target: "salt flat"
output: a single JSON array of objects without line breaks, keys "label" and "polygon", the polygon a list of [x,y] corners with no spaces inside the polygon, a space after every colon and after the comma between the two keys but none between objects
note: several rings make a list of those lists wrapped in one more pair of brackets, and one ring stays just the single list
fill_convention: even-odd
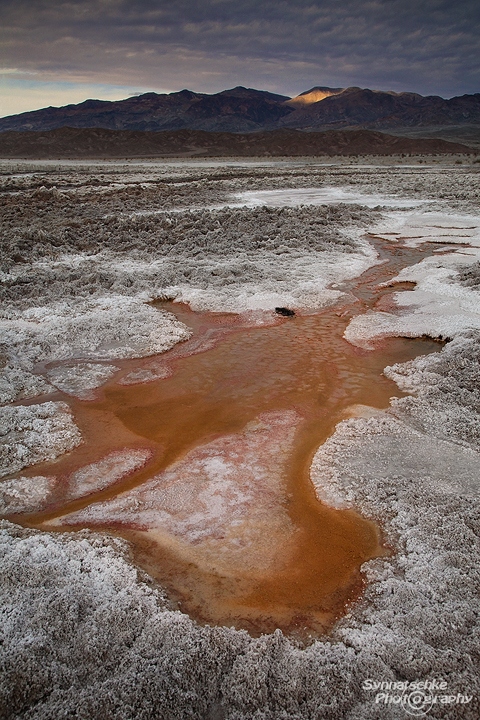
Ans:
[{"label": "salt flat", "polygon": [[362,205],[366,207],[386,206],[401,207],[410,207],[423,205],[425,203],[421,200],[397,198],[379,194],[377,195],[356,192],[339,187],[330,187],[320,188],[285,189],[273,191],[266,190],[252,191],[247,191],[240,193],[235,196],[238,206],[254,207],[258,206],[281,207],[287,206],[294,207],[302,205],[323,205],[344,203]]},{"label": "salt flat", "polygon": [[[327,636],[303,647],[279,631],[256,638],[234,628],[202,626],[172,607],[163,591],[133,565],[125,542],[86,530],[71,533],[47,532],[21,527],[21,516],[2,521],[2,701],[6,718],[98,717],[139,718],[167,718],[401,718],[403,709],[376,705],[361,685],[367,677],[385,681],[445,678],[452,695],[463,692],[476,696],[468,706],[431,709],[431,717],[478,718],[479,514],[472,498],[479,494],[479,370],[480,314],[478,238],[479,169],[476,164],[387,165],[323,164],[297,161],[276,163],[0,163],[2,208],[0,347],[0,440],[4,514],[40,509],[56,485],[52,477],[37,474],[33,463],[59,458],[82,441],[66,398],[97,392],[124,359],[158,354],[189,338],[190,330],[169,312],[151,306],[153,299],[173,299],[190,303],[194,309],[235,312],[255,323],[272,323],[275,305],[314,310],[346,301],[358,275],[382,262],[374,242],[381,236],[393,245],[442,242],[441,251],[401,271],[391,282],[414,282],[416,286],[393,296],[394,303],[354,314],[344,334],[351,344],[372,348],[385,334],[450,338],[441,352],[388,368],[385,373],[412,395],[394,400],[385,412],[344,420],[314,456],[311,477],[319,497],[333,505],[354,508],[378,522],[393,553],[362,566],[368,582],[364,594]],[[146,450],[138,450],[133,465],[119,454],[100,467],[88,465],[69,490],[75,498],[108,476],[112,483],[147,457]],[[241,195],[247,206],[228,205]]]}]

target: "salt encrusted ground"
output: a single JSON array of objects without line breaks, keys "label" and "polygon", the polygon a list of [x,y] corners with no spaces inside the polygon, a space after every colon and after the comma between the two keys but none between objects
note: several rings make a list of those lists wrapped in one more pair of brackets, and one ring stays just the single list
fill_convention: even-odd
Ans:
[{"label": "salt encrusted ground", "polygon": [[48,402],[27,406],[6,406],[0,408],[0,477],[16,472],[27,466],[46,460],[51,460],[77,446],[81,441],[80,433],[73,420],[68,406],[62,402]]},{"label": "salt encrusted ground", "polygon": [[476,283],[478,275],[480,252],[480,216],[450,214],[434,212],[394,214],[388,218],[388,224],[384,222],[373,230],[376,236],[399,241],[415,248],[421,243],[444,243],[437,254],[401,271],[390,283],[407,281],[416,283],[413,291],[398,293],[393,297],[401,310],[395,314],[373,311],[357,316],[350,324],[344,336],[352,343],[366,348],[373,347],[375,337],[388,335],[414,337],[425,335],[442,338],[452,338],[462,332],[480,329],[479,296]]},{"label": "salt encrusted ground", "polygon": [[[132,565],[122,543],[90,534],[51,534],[25,530],[4,521],[2,529],[2,716],[14,718],[104,718],[359,719],[408,717],[401,707],[374,704],[374,692],[362,689],[363,681],[445,679],[449,693],[475,696],[468,705],[433,705],[429,717],[474,718],[479,717],[479,514],[477,508],[480,436],[479,349],[480,277],[477,250],[460,248],[461,255],[448,251],[402,272],[398,279],[415,279],[418,287],[397,297],[403,309],[356,316],[346,332],[351,341],[366,344],[380,332],[454,337],[441,353],[388,369],[386,373],[414,395],[394,402],[388,412],[343,422],[314,458],[311,475],[320,496],[335,504],[355,506],[380,523],[395,553],[365,566],[370,583],[362,600],[337,626],[332,636],[301,650],[279,633],[257,639],[230,629],[201,627],[184,615],[169,610],[167,601]],[[158,352],[187,336],[187,330],[171,316],[143,303],[161,295],[192,300],[197,306],[245,310],[291,303],[317,306],[339,296],[326,285],[352,278],[376,260],[361,232],[401,232],[440,224],[429,213],[448,213],[452,223],[443,222],[445,241],[458,243],[459,214],[478,224],[478,166],[380,167],[293,164],[128,166],[115,163],[97,166],[46,164],[25,175],[26,165],[3,177],[2,279],[2,402],[38,397],[38,404],[1,407],[0,430],[5,474],[65,451],[81,440],[65,405],[46,401],[52,384],[72,392],[91,392],[106,376],[109,360]],[[236,208],[138,216],[138,212],[227,203],[239,192],[341,186],[347,191],[425,201],[419,209],[393,213],[348,204],[310,208]],[[53,489],[48,478],[4,479],[2,501],[28,509]],[[113,458],[106,471],[114,482],[125,458]],[[78,479],[85,493],[94,483],[91,467]],[[460,241],[478,247],[478,231]]]},{"label": "salt encrusted ground", "polygon": [[18,477],[0,482],[0,511],[3,516],[13,514],[38,511],[46,508],[55,496],[56,491],[61,493],[61,497],[66,501],[80,498],[113,485],[119,480],[145,465],[152,455],[148,449],[126,448],[122,450],[112,452],[97,462],[89,464],[70,474],[68,478],[60,480],[54,476]]}]

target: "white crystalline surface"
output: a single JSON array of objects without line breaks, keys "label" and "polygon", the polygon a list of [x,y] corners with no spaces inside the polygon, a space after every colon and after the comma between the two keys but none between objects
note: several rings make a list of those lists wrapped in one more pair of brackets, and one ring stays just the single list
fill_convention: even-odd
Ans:
[{"label": "white crystalline surface", "polygon": [[[153,455],[149,449],[127,448],[126,449],[112,452],[98,461],[82,467],[69,475],[66,489],[62,489],[61,497],[63,501],[81,498],[111,486],[123,478],[142,468]],[[5,515],[16,513],[40,511],[51,501],[53,492],[58,489],[58,479],[52,476],[35,476],[33,477],[21,477],[9,480],[0,481],[0,514]]]},{"label": "white crystalline surface", "polygon": [[[86,400],[96,398],[95,389],[104,383],[118,369],[113,365],[84,362],[71,365],[73,359],[109,360],[151,355],[165,351],[178,342],[189,337],[190,332],[170,314],[159,312],[139,299],[119,297],[101,297],[94,300],[71,300],[25,309],[12,308],[0,314],[0,334],[9,364],[0,373],[0,400],[7,401],[53,391],[52,385],[66,393]],[[43,365],[60,360],[68,361],[66,365],[53,368],[45,372],[45,379],[28,371],[38,364]],[[26,383],[21,387],[19,382],[24,378]]]},{"label": "white crystalline surface", "polygon": [[372,311],[354,317],[343,335],[350,343],[369,349],[376,338],[387,336],[419,337],[425,335],[436,337],[452,338],[460,333],[470,330],[480,330],[480,306],[478,292],[454,282],[458,269],[467,263],[471,264],[480,258],[480,250],[476,251],[472,249],[468,254],[451,254],[428,258],[419,263],[400,272],[393,282],[413,281],[417,286],[411,291],[396,293],[393,297],[399,309],[392,313]]},{"label": "white crystalline surface", "polygon": [[81,443],[81,435],[72,418],[71,412],[65,403],[46,402],[37,405],[27,406],[7,406],[0,409],[0,477],[45,460],[53,460],[58,456],[72,449]]},{"label": "white crystalline surface", "polygon": [[[397,498],[402,496],[403,504],[408,504],[408,493],[402,484],[408,482],[420,495],[478,497],[480,493],[480,483],[478,473],[480,459],[479,452],[442,439],[432,438],[427,444],[425,434],[416,431],[390,416],[345,421],[337,427],[335,434],[317,453],[312,468],[312,476],[317,486],[317,491],[322,500],[335,507],[357,506],[358,502],[358,486],[364,477],[383,477],[386,494],[392,493]],[[380,521],[384,510],[380,495],[374,515]],[[406,455],[406,446],[410,449]],[[346,476],[350,479],[347,485]],[[346,464],[348,458],[348,473]]]},{"label": "white crystalline surface", "polygon": [[392,212],[387,215],[387,222],[384,221],[373,229],[376,235],[392,240],[401,240],[404,245],[415,247],[424,242],[444,243],[448,245],[465,244],[480,247],[480,217],[476,215],[425,211],[418,212],[398,213]]},{"label": "white crystalline surface", "polygon": [[276,190],[247,191],[240,193],[235,196],[238,206],[254,207],[263,205],[275,207],[287,206],[337,204],[342,203],[363,205],[367,207],[385,206],[404,207],[413,207],[424,204],[423,200],[399,198],[380,194],[369,194],[343,188],[330,186],[318,188],[287,188]]},{"label": "white crystalline surface", "polygon": [[[377,257],[375,250],[356,233],[352,231],[351,236],[357,235],[357,253],[346,253],[334,249],[324,252],[292,255],[284,245],[271,249],[258,256],[253,255],[239,261],[220,261],[212,271],[217,285],[202,287],[183,284],[167,287],[166,292],[177,300],[188,304],[196,311],[212,310],[219,312],[244,312],[260,310],[270,310],[278,306],[288,306],[300,308],[319,308],[332,304],[342,297],[342,293],[331,288],[330,285],[354,278],[376,263]],[[243,274],[243,282],[236,284],[234,278]]]},{"label": "white crystalline surface", "polygon": [[151,381],[159,379],[164,379],[172,375],[172,370],[167,367],[149,367],[147,368],[141,368],[130,372],[123,376],[119,382],[122,385],[128,385]]},{"label": "white crystalline surface", "polygon": [[[220,553],[231,563],[234,556],[236,563],[250,565],[255,559],[255,567],[268,566],[278,554],[280,545],[293,529],[282,505],[284,490],[281,483],[283,464],[291,449],[296,428],[302,419],[293,411],[280,413],[266,413],[247,425],[242,433],[225,436],[190,451],[186,456],[152,479],[103,503],[96,503],[83,510],[56,520],[51,524],[108,524],[113,522],[144,530],[151,530],[172,535],[182,542],[193,545],[216,545],[217,561]],[[98,463],[89,470],[96,477],[99,473]],[[79,472],[84,478],[85,469]]]},{"label": "white crystalline surface", "polygon": [[37,476],[33,477],[22,477],[11,480],[4,480],[0,482],[0,514],[5,515],[19,513],[31,512],[42,509],[47,501],[54,487],[56,482],[54,477]]},{"label": "white crystalline surface", "polygon": [[[457,337],[444,348],[442,352],[431,356],[417,358],[409,362],[388,367],[384,371],[386,376],[394,380],[402,389],[416,396],[394,400],[391,413],[400,418],[409,418],[411,425],[427,435],[477,450],[480,448],[480,425],[479,421],[480,403],[480,346],[478,334],[472,332],[470,335]],[[452,466],[452,481],[461,481],[463,476],[462,471]]]},{"label": "white crystalline surface", "polygon": [[[408,281],[417,283],[412,291],[397,293],[393,296],[399,310],[391,313],[376,311],[371,311],[355,317],[346,329],[345,338],[351,343],[369,349],[376,337],[397,336],[416,337],[424,335],[436,337],[452,338],[467,330],[480,330],[480,305],[478,291],[454,281],[458,272],[466,266],[478,264],[480,257],[480,218],[472,216],[463,216],[435,213],[425,213],[421,215],[414,215],[402,220],[399,230],[382,236],[415,246],[422,242],[447,242],[452,244],[454,251],[428,258],[413,266],[404,268],[391,283]],[[454,248],[459,242],[469,244],[467,248],[460,250]],[[392,224],[398,226],[400,222],[394,218]],[[375,232],[382,237],[380,229]]]},{"label": "white crystalline surface", "polygon": [[54,389],[43,377],[39,376],[18,367],[6,366],[0,373],[0,404],[12,402],[18,399],[24,399],[52,392]]},{"label": "white crystalline surface", "polygon": [[151,451],[144,449],[126,449],[113,452],[96,462],[81,468],[70,475],[68,482],[69,486],[67,497],[72,498],[78,498],[110,486],[122,478],[143,467],[152,455]]},{"label": "white crystalline surface", "polygon": [[189,334],[185,327],[169,314],[160,312],[138,300],[113,296],[93,300],[65,301],[12,313],[7,317],[0,318],[0,331],[11,355],[20,354],[30,362],[49,362],[73,358],[110,359],[137,357],[163,352],[180,340],[187,338]]},{"label": "white crystalline surface", "polygon": [[63,392],[86,400],[93,399],[96,397],[94,390],[106,382],[118,370],[117,366],[106,364],[84,363],[80,363],[73,366],[58,366],[47,371],[47,377],[52,384]]},{"label": "white crystalline surface", "polygon": [[[279,632],[257,638],[231,628],[200,626],[181,612],[169,610],[163,593],[137,572],[123,543],[88,532],[63,534],[28,530],[3,521],[0,534],[1,657],[0,686],[1,711],[5,717],[44,720],[53,718],[207,720],[400,720],[408,715],[397,705],[375,704],[373,692],[361,690],[365,679],[380,681],[444,679],[452,696],[461,693],[474,697],[468,705],[434,706],[426,717],[471,720],[479,719],[479,539],[480,353],[477,317],[478,177],[477,166],[320,168],[314,181],[379,198],[387,191],[410,202],[419,198],[440,200],[433,212],[449,214],[451,228],[426,213],[399,212],[384,218],[334,206],[283,209],[262,207],[159,215],[154,218],[125,219],[125,212],[218,204],[236,192],[312,188],[311,169],[298,172],[299,161],[291,171],[285,163],[264,178],[223,166],[219,178],[213,165],[198,182],[198,169],[155,164],[154,172],[117,163],[88,170],[87,165],[49,164],[48,171],[61,191],[34,198],[34,188],[46,185],[43,166],[24,176],[21,168],[5,181],[2,209],[24,217],[21,235],[9,216],[2,237],[2,337],[0,349],[6,401],[38,392],[21,388],[11,371],[29,373],[34,363],[81,358],[93,363],[164,347],[156,330],[160,321],[142,302],[154,297],[197,298],[199,307],[243,309],[277,301],[332,301],[321,289],[347,269],[350,278],[376,261],[376,253],[356,242],[362,230],[411,244],[432,240],[458,249],[403,271],[399,279],[415,279],[418,288],[397,296],[399,310],[355,317],[348,330],[350,341],[366,345],[383,333],[446,335],[455,339],[440,352],[385,371],[413,396],[395,400],[387,413],[344,421],[315,456],[311,474],[318,494],[333,504],[351,507],[378,521],[393,553],[363,566],[368,582],[363,597],[336,626],[332,634],[303,649]],[[252,499],[268,512],[268,498],[261,502],[246,470],[241,492],[230,492],[227,456],[217,451],[192,457],[193,470],[208,483],[203,496],[192,471],[187,477],[185,496],[172,492],[176,480],[161,473],[139,503],[145,522],[156,522],[160,505],[172,532],[188,532],[195,547],[215,542],[219,508],[241,508]],[[64,404],[44,404],[0,409],[0,432],[5,474],[69,449],[80,439]],[[22,496],[47,488],[49,480],[30,478]],[[22,487],[7,481],[5,499],[15,503]],[[127,494],[118,497],[117,518],[128,517]],[[169,320],[162,331],[169,344],[180,338]],[[90,172],[102,175],[94,189],[89,187]],[[278,536],[265,532],[264,543],[275,545]],[[48,203],[40,217],[35,203]],[[147,177],[149,189],[135,192]]]}]

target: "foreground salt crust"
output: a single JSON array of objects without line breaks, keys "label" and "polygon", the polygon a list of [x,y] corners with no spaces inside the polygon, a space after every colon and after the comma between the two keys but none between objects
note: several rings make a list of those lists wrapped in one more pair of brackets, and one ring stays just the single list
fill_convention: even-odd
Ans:
[{"label": "foreground salt crust", "polygon": [[71,474],[68,479],[68,486],[66,498],[71,499],[79,498],[111,486],[123,478],[143,467],[152,456],[152,452],[147,449],[126,448],[122,450],[112,452],[96,462],[83,467]]},{"label": "foreground salt crust", "polygon": [[[169,610],[164,597],[130,564],[124,544],[89,533],[70,535],[40,533],[3,523],[2,536],[2,644],[1,703],[5,716],[51,720],[55,717],[104,718],[226,718],[233,720],[311,720],[372,720],[405,718],[402,708],[374,704],[372,694],[361,689],[366,678],[382,680],[446,678],[451,693],[466,692],[476,696],[470,705],[431,709],[430,716],[477,720],[479,713],[478,631],[478,603],[480,518],[472,497],[478,493],[479,407],[478,334],[462,334],[464,325],[454,327],[455,338],[440,354],[387,370],[388,374],[417,395],[396,401],[386,415],[344,422],[315,457],[312,476],[320,495],[340,504],[354,506],[378,520],[397,553],[364,566],[370,582],[363,599],[338,626],[333,636],[301,650],[279,632],[256,639],[232,629],[200,627],[183,614]],[[444,257],[438,261],[459,283],[462,271],[456,276]],[[362,337],[373,337],[370,324]],[[39,432],[36,445],[41,446],[44,436]],[[35,449],[26,443],[26,456]],[[219,286],[229,280],[218,275]]]},{"label": "foreground salt crust", "polygon": [[81,435],[73,420],[70,409],[65,403],[57,402],[46,402],[37,405],[25,406],[7,406],[0,409],[0,477],[20,470],[25,467],[46,460],[51,460],[81,444]]},{"label": "foreground salt crust", "polygon": [[42,377],[31,373],[21,368],[7,364],[0,372],[0,403],[4,404],[18,400],[34,397],[40,395],[47,394],[53,391],[53,387]]},{"label": "foreground salt crust", "polygon": [[118,366],[109,364],[87,363],[78,363],[74,365],[64,365],[51,368],[45,373],[52,385],[66,394],[74,396],[84,400],[90,400],[96,397],[94,390],[102,385],[118,371]]},{"label": "foreground salt crust", "polygon": [[330,286],[355,278],[376,263],[378,255],[374,248],[362,238],[360,231],[352,230],[348,233],[348,240],[355,239],[356,253],[347,253],[333,248],[327,251],[314,253],[300,253],[293,257],[291,253],[278,248],[273,252],[265,252],[259,257],[249,258],[247,275],[235,288],[230,279],[238,270],[238,263],[229,261],[218,263],[214,273],[227,280],[217,286],[203,288],[185,284],[169,286],[164,289],[166,296],[188,304],[193,310],[200,311],[232,312],[239,313],[253,311],[272,310],[278,306],[317,309],[333,304],[343,297],[343,293]]},{"label": "foreground salt crust", "polygon": [[38,511],[43,508],[51,495],[56,483],[56,478],[52,476],[35,476],[33,477],[21,477],[9,480],[5,480],[0,483],[0,512],[1,516]]},{"label": "foreground salt crust", "polygon": [[387,222],[383,221],[372,228],[372,233],[379,237],[390,240],[400,240],[409,247],[415,247],[426,242],[442,243],[446,245],[454,245],[465,244],[475,247],[480,247],[480,219],[478,215],[454,213],[427,210],[410,212],[389,212],[387,216]]},{"label": "foreground salt crust", "polygon": [[[477,332],[458,336],[451,342],[447,344],[441,353],[419,358],[406,363],[385,368],[385,374],[397,383],[401,389],[413,394],[416,397],[407,397],[393,401],[391,413],[402,418],[407,418],[412,426],[428,435],[476,450],[480,449],[480,425],[478,416],[480,408],[480,336]],[[452,465],[452,479],[463,478],[462,473],[458,472]]]},{"label": "foreground salt crust", "polygon": [[[65,300],[38,307],[4,310],[0,319],[0,330],[8,363],[0,374],[0,400],[7,401],[52,392],[55,387],[68,394],[85,399],[94,399],[94,391],[118,370],[114,365],[77,361],[86,360],[107,360],[147,356],[163,352],[190,336],[190,331],[171,314],[158,311],[140,299],[115,296],[99,297],[93,300]],[[46,376],[33,375],[30,371],[34,368]],[[54,368],[44,369],[51,362],[57,363]]]},{"label": "foreground salt crust", "polygon": [[158,311],[138,299],[119,296],[110,296],[87,300],[64,300],[46,306],[32,307],[23,311],[11,311],[0,319],[0,330],[12,358],[19,357],[26,363],[47,363],[75,358],[100,360],[146,356],[163,352],[179,341],[189,337],[189,331],[170,314]]},{"label": "foreground salt crust", "polygon": [[463,332],[480,329],[480,305],[478,292],[454,282],[459,270],[467,264],[473,265],[480,257],[480,251],[471,251],[462,255],[452,254],[426,259],[414,266],[402,270],[390,284],[407,281],[416,283],[415,289],[407,292],[394,293],[392,297],[398,308],[393,312],[371,311],[353,318],[343,336],[351,343],[367,349],[374,348],[376,338],[391,336],[415,337],[428,336],[436,338],[452,338]]}]

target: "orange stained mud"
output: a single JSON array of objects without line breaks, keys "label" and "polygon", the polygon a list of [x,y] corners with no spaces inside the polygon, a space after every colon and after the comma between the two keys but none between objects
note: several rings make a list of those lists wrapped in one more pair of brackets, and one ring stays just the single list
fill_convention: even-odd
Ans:
[{"label": "orange stained mud", "polygon": [[[66,503],[59,494],[48,512],[16,518],[25,524],[50,530],[89,527],[115,533],[131,541],[135,561],[166,588],[173,604],[203,623],[233,625],[257,634],[278,628],[303,638],[325,632],[362,590],[361,564],[386,552],[377,526],[352,510],[335,510],[317,501],[308,473],[314,453],[342,418],[359,413],[355,406],[387,407],[392,396],[402,396],[396,385],[381,374],[385,366],[440,349],[438,343],[422,339],[389,338],[373,352],[353,347],[341,337],[352,315],[365,310],[399,287],[378,289],[378,285],[427,253],[384,246],[383,252],[389,263],[375,267],[344,290],[354,292],[357,300],[322,311],[288,318],[268,318],[268,325],[252,327],[242,318],[221,314],[192,312],[188,307],[167,303],[162,305],[195,330],[191,339],[159,357],[121,362],[121,371],[105,386],[99,401],[69,401],[86,443],[59,461],[36,466],[30,474],[54,474],[59,478],[117,448],[146,447],[154,452],[148,466],[92,496]],[[202,518],[202,533],[194,538],[170,512],[168,525],[162,523],[160,492],[169,477],[175,492],[182,493],[183,483],[192,483],[188,468],[206,467],[207,457],[222,460],[245,494],[243,515],[234,522],[235,506],[227,503],[224,515],[213,528]],[[133,371],[170,375],[140,384],[122,384]],[[198,507],[181,507],[181,521],[198,511]],[[249,458],[253,481],[240,463]],[[223,503],[221,482],[212,497]],[[196,486],[190,498],[200,498],[202,488]],[[137,503],[138,515],[131,512],[132,500]]]}]

